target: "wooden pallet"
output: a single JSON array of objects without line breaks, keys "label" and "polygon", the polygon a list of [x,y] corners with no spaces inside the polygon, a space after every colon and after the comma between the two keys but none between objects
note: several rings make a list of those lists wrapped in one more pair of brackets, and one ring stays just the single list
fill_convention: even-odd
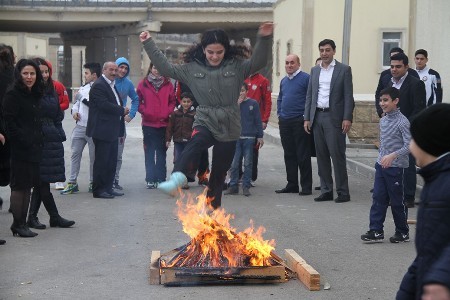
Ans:
[{"label": "wooden pallet", "polygon": [[[207,272],[202,270],[191,270],[184,268],[160,268],[159,264],[159,260],[161,256],[160,251],[152,251],[149,272],[149,284],[153,285],[164,284],[170,286],[186,286],[200,284],[216,284],[233,283],[232,281],[227,282],[219,278],[222,270],[219,268]],[[283,266],[270,266],[272,267],[247,268],[241,269],[229,277],[234,277],[234,283],[281,283],[286,281],[285,276],[286,268]],[[297,278],[311,291],[316,291],[320,290],[320,274],[292,249],[285,249],[285,254],[287,258],[286,265],[289,269],[296,273]]]}]

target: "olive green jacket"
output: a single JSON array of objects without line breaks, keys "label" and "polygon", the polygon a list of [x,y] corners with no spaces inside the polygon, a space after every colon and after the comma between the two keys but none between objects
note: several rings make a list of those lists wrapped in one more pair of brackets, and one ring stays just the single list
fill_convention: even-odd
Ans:
[{"label": "olive green jacket", "polygon": [[196,100],[199,104],[195,118],[194,126],[203,126],[209,129],[216,140],[224,142],[238,140],[240,135],[241,128],[240,121],[240,110],[237,102],[242,84],[249,75],[259,70],[265,66],[268,60],[271,49],[272,40],[272,36],[258,37],[257,41],[252,57],[244,60],[238,58],[224,59],[219,67],[211,67],[199,61],[195,61],[181,65],[169,63],[166,57],[158,48],[152,38],[143,42],[144,48],[153,63],[161,74],[183,82],[190,88]]}]

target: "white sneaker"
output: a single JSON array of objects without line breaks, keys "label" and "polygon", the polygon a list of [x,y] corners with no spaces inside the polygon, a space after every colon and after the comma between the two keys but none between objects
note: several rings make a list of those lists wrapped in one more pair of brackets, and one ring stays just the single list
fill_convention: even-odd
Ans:
[{"label": "white sneaker", "polygon": [[58,190],[64,190],[64,183],[62,182],[56,182],[55,185],[55,189]]},{"label": "white sneaker", "polygon": [[251,181],[250,185],[252,186],[250,187],[255,187],[256,186],[256,182],[255,181]]}]

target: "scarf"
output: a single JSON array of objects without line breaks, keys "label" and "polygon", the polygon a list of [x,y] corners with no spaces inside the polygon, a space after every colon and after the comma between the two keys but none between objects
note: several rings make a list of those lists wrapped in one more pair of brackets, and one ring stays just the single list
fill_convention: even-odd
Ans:
[{"label": "scarf", "polygon": [[148,80],[153,86],[156,90],[157,92],[160,89],[165,80],[166,79],[162,76],[159,76],[157,77],[151,73],[150,72],[147,78]]}]

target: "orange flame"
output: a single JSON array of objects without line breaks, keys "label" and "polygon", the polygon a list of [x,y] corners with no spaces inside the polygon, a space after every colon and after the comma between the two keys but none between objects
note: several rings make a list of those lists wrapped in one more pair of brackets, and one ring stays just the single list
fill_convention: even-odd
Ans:
[{"label": "orange flame", "polygon": [[[227,214],[223,208],[213,209],[211,205],[211,200],[206,197],[207,188],[203,193],[195,198],[190,193],[181,193],[181,197],[177,202],[177,215],[183,226],[183,231],[191,237],[191,242],[175,257],[168,263],[169,267],[181,267],[185,266],[190,267],[228,267],[251,266],[271,266],[271,253],[275,245],[275,240],[268,241],[263,239],[262,234],[266,231],[262,226],[255,230],[253,224],[253,220],[250,221],[251,226],[242,232],[235,233],[235,229],[231,227],[230,220],[235,217],[231,214]],[[182,202],[185,198],[186,203]]]}]

